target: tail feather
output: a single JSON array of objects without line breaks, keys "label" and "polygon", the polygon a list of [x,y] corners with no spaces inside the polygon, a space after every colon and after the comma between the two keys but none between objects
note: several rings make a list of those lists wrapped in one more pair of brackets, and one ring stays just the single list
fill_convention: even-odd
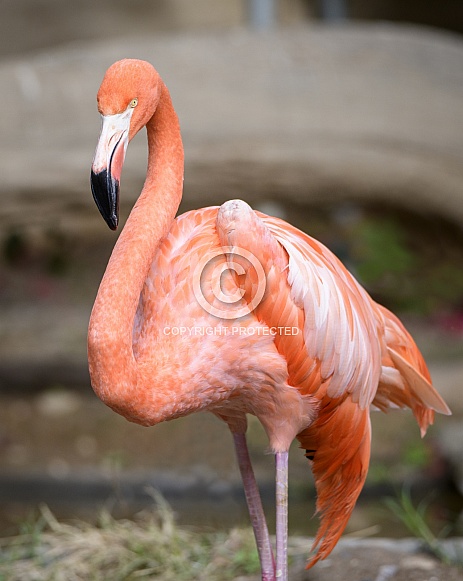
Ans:
[{"label": "tail feather", "polygon": [[[347,394],[343,397],[331,399],[327,396],[321,398],[318,417],[311,426],[297,436],[311,461],[317,492],[316,512],[320,515],[320,525],[312,549],[312,555],[307,565],[309,569],[321,559],[326,558],[335,546],[346,526],[365,481],[369,467],[371,433],[369,409],[364,409]],[[384,307],[377,305],[384,328],[385,345],[383,343],[382,371],[373,405],[384,411],[391,407],[411,408],[424,435],[428,426],[433,422],[435,412],[450,414],[449,408],[432,385],[430,375],[423,358],[414,341],[398,319]]]},{"label": "tail feather", "polygon": [[321,412],[319,417],[310,428],[299,434],[298,438],[304,448],[312,451],[313,457],[312,467],[317,491],[317,501],[316,512],[320,515],[321,523],[311,550],[315,553],[306,567],[311,568],[316,562],[327,557],[335,546],[345,528],[362,488],[368,471],[371,435],[369,414],[368,410],[362,410],[348,397],[341,403],[331,401]]},{"label": "tail feather", "polygon": [[421,402],[425,406],[444,415],[450,415],[451,411],[443,399],[426,378],[402,356],[391,348],[388,348],[388,352],[396,368],[401,374],[415,398]]},{"label": "tail feather", "polygon": [[398,318],[382,306],[378,305],[384,321],[386,344],[386,351],[383,356],[383,371],[375,398],[372,403],[384,411],[392,405],[411,408],[420,427],[422,437],[426,433],[427,427],[434,422],[434,411],[447,415],[452,414],[444,400],[432,385],[429,371],[419,350],[412,338]]}]

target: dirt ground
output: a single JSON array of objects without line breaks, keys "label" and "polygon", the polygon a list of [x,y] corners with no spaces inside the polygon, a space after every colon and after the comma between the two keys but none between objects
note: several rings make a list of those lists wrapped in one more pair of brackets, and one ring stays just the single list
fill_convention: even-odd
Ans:
[{"label": "dirt ground", "polygon": [[[328,559],[319,563],[309,571],[305,571],[302,556],[297,556],[297,561],[290,570],[290,581],[439,581],[458,581],[463,579],[463,571],[461,567],[444,564],[420,548],[418,541],[410,540],[392,541],[383,539],[365,540],[346,539],[340,542]],[[463,548],[459,540],[459,551]]]}]

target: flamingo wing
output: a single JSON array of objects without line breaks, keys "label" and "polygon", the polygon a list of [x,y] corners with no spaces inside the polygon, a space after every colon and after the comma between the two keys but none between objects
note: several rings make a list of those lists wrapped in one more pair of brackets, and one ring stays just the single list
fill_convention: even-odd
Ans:
[{"label": "flamingo wing", "polygon": [[222,231],[221,243],[238,245],[253,253],[264,267],[267,277],[267,295],[254,311],[258,319],[269,326],[297,325],[301,332],[296,336],[275,336],[275,345],[288,364],[288,384],[311,397],[317,412],[312,423],[297,432],[297,437],[310,460],[317,490],[317,511],[321,517],[321,523],[313,547],[317,551],[310,561],[309,567],[328,555],[344,530],[367,476],[370,454],[371,430],[369,414],[370,404],[382,409],[392,406],[412,408],[423,432],[433,418],[433,409],[446,413],[448,408],[432,386],[426,366],[413,340],[394,316],[374,301],[334,255],[320,243],[282,220],[253,211],[243,202],[233,201],[219,209],[219,238]]},{"label": "flamingo wing", "polygon": [[308,357],[312,360],[319,362],[321,383],[326,389],[326,395],[333,399],[341,398],[348,394],[363,410],[368,407],[375,395],[381,370],[381,356],[374,302],[335,256],[323,245],[285,222],[276,218],[264,217],[264,222],[288,254],[287,280],[290,288],[289,297],[304,313],[303,335]]},{"label": "flamingo wing", "polygon": [[265,296],[254,312],[255,316],[269,327],[297,327],[300,333],[275,336],[275,346],[286,361],[288,369],[288,384],[309,399],[313,409],[312,420],[293,432],[308,453],[317,489],[317,511],[321,517],[321,524],[313,548],[317,553],[310,562],[310,566],[330,553],[344,529],[363,485],[368,470],[370,447],[369,406],[375,396],[381,371],[381,345],[378,335],[378,319],[373,301],[329,250],[305,234],[281,220],[252,211],[244,202],[232,201],[220,208],[218,218],[219,236],[222,244],[239,246],[254,255],[264,267],[267,287]]},{"label": "flamingo wing", "polygon": [[287,279],[290,289],[288,298],[304,311],[303,335],[307,357],[313,361],[313,377],[298,387],[304,393],[307,389],[319,399],[318,415],[311,425],[299,433],[297,437],[310,460],[317,491],[317,509],[321,522],[312,548],[313,554],[308,567],[329,555],[344,530],[365,481],[369,465],[371,434],[369,406],[375,396],[381,371],[381,352],[375,304],[335,256],[321,244],[288,224],[273,218],[262,218],[288,255]]}]

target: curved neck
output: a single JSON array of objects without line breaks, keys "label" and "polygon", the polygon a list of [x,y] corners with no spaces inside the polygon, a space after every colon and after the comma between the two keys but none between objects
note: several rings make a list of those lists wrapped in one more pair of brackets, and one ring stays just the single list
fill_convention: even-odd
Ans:
[{"label": "curved neck", "polygon": [[155,113],[147,125],[148,146],[149,150],[147,177],[142,191],[114,248],[98,292],[90,319],[88,339],[88,353],[90,374],[93,388],[99,397],[115,410],[126,409],[128,393],[137,386],[137,370],[132,348],[133,326],[140,295],[159,242],[168,232],[181,200],[183,180],[183,150],[178,119],[173,107],[167,88],[162,84],[160,100]]}]

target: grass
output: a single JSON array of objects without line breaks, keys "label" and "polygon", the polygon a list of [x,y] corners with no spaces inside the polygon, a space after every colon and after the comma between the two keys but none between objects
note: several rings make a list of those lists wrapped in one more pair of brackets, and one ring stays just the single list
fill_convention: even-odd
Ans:
[{"label": "grass", "polygon": [[32,524],[27,525],[18,537],[0,540],[0,581],[130,581],[155,578],[160,581],[204,580],[213,581],[224,581],[259,572],[259,565],[253,536],[250,530],[233,530],[227,533],[204,533],[176,526],[171,511],[162,499],[156,498],[157,510],[141,514],[137,521],[115,520],[107,513],[102,513],[97,527],[81,522],[66,524],[58,522],[46,506],[41,506],[41,516]]},{"label": "grass", "polygon": [[[208,581],[255,580],[259,578],[259,564],[252,529],[234,529],[228,532],[204,532],[196,529],[176,526],[171,509],[160,495],[153,491],[156,507],[139,514],[136,520],[116,520],[107,512],[102,512],[96,526],[80,521],[69,523],[59,522],[45,505],[40,506],[40,516],[23,523],[17,536],[0,540],[0,581],[132,581],[154,579],[158,581]],[[444,530],[436,537],[428,523],[428,505],[423,501],[415,508],[408,490],[404,489],[396,498],[385,499],[388,508],[409,530],[430,551],[446,566],[462,565],[463,559],[458,549],[455,555],[448,553],[441,539],[448,531]],[[290,538],[290,561],[303,565],[308,554],[310,539]]]},{"label": "grass", "polygon": [[396,498],[389,497],[384,499],[386,505],[398,521],[401,521],[414,537],[422,541],[425,547],[434,555],[446,565],[463,565],[463,556],[459,554],[456,558],[447,553],[441,542],[450,532],[450,525],[445,525],[438,535],[435,535],[428,523],[429,519],[428,516],[429,500],[424,499],[416,507],[413,503],[410,492],[407,488],[403,488]]}]

